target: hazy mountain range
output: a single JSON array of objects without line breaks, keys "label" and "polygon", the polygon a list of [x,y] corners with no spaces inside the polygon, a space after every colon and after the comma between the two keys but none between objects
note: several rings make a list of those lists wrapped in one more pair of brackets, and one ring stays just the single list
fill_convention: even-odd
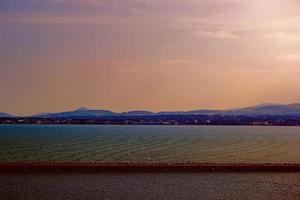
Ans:
[{"label": "hazy mountain range", "polygon": [[[300,104],[290,104],[286,105],[278,104],[268,103],[266,104],[261,104],[254,106],[243,108],[232,109],[224,110],[205,110],[179,111],[167,112],[163,111],[154,113],[149,111],[139,110],[125,112],[119,113],[108,110],[97,109],[81,108],[71,111],[55,113],[43,113],[35,115],[29,116],[30,117],[53,118],[61,118],[84,117],[90,117],[113,116],[138,116],[169,115],[231,115],[229,116],[236,115],[257,115],[255,116],[262,115],[287,115],[300,116]],[[12,115],[5,113],[0,112],[0,117],[12,117]]]},{"label": "hazy mountain range", "polygon": [[13,116],[7,113],[1,112],[0,112],[0,117],[11,117]]}]

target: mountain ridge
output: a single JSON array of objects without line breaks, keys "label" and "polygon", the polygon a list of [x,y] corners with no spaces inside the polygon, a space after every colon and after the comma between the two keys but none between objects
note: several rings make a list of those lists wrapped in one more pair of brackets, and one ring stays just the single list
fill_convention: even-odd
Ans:
[{"label": "mountain ridge", "polygon": [[0,112],[0,117],[13,117],[13,116],[9,114],[4,112]]},{"label": "mountain ridge", "polygon": [[[262,104],[258,104],[258,105],[241,108],[229,109],[224,110],[204,109],[185,111],[165,111],[153,112],[145,110],[135,110],[124,112],[114,112],[109,110],[101,109],[92,109],[84,107],[79,108],[74,110],[54,113],[42,113],[35,115],[27,116],[29,117],[52,118],[62,118],[91,117],[114,116],[143,116],[166,115],[229,115],[227,116],[244,115],[248,116],[255,115],[257,116],[262,115],[285,115],[300,116],[300,103],[285,104],[266,103]],[[4,113],[0,112],[0,117],[15,117],[7,113]]]}]

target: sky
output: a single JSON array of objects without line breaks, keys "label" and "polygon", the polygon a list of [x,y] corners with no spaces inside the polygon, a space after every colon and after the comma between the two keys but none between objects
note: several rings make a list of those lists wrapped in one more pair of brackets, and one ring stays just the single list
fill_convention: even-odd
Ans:
[{"label": "sky", "polygon": [[222,109],[247,106],[268,102],[282,103],[286,104],[300,102],[300,2],[296,0],[146,0],[0,0],[0,111],[21,115],[26,115],[43,112],[53,112],[69,110],[84,106],[97,109],[109,109],[114,111],[143,110],[159,111],[164,110],[189,110],[205,108],[214,109]]}]

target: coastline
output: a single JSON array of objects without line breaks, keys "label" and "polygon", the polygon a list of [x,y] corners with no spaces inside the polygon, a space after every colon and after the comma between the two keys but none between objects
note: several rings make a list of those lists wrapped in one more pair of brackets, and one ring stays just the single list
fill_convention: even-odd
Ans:
[{"label": "coastline", "polygon": [[49,172],[134,172],[201,172],[207,172],[211,173],[220,172],[300,172],[300,164],[287,164],[271,163],[259,164],[237,163],[0,163],[0,173],[5,172]]},{"label": "coastline", "polygon": [[12,117],[0,118],[0,124],[21,124],[44,125],[113,125],[190,125],[201,126],[205,125],[214,126],[218,125],[231,126],[300,126],[300,116],[296,115],[226,115],[218,114],[214,115],[194,114],[162,114],[160,115],[130,115],[94,116],[76,116],[54,117],[40,117],[36,116],[26,117]]}]

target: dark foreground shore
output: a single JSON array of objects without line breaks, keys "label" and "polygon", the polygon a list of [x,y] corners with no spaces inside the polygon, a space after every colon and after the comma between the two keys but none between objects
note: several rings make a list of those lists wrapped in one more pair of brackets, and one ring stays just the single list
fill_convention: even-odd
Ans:
[{"label": "dark foreground shore", "polygon": [[57,164],[34,163],[30,164],[28,163],[12,163],[8,164],[0,164],[0,172],[300,172],[300,164],[246,164],[242,163],[226,164],[202,163],[203,164],[191,163],[175,163],[171,164],[163,163],[152,164],[148,163],[142,163],[138,164],[130,163],[102,163],[94,164],[72,163]]}]

